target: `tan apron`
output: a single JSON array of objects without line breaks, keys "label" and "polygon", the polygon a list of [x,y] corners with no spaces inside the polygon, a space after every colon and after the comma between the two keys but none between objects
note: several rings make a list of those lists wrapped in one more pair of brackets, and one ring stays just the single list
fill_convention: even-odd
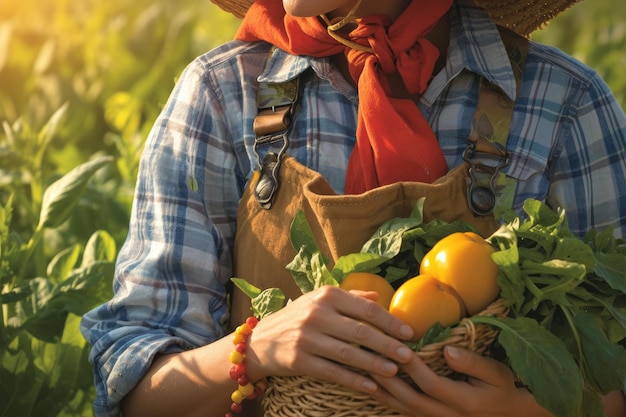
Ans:
[{"label": "tan apron", "polygon": [[[439,218],[446,221],[460,220],[473,224],[484,237],[488,236],[499,227],[491,213],[483,216],[474,214],[468,204],[468,185],[474,177],[472,157],[432,184],[402,182],[381,187],[359,195],[337,195],[321,175],[297,162],[294,158],[285,156],[278,172],[279,185],[270,209],[261,207],[254,194],[258,175],[254,176],[245,189],[237,213],[237,229],[234,253],[234,276],[244,279],[259,288],[281,288],[288,298],[295,299],[301,294],[286,266],[297,255],[288,237],[291,223],[296,213],[302,209],[311,227],[319,249],[334,263],[340,256],[359,251],[379,226],[393,217],[408,217],[420,198],[424,197],[424,222]],[[468,141],[471,151],[486,152],[501,157],[507,157],[502,144],[496,146],[484,137],[495,138],[494,131],[505,130],[504,141],[508,133],[514,103],[500,91],[490,87],[482,86],[471,136]],[[236,288],[231,295],[231,313],[230,322],[233,329],[251,315],[250,299]],[[243,416],[263,416],[259,401],[245,401]],[[485,115],[495,117],[484,130]],[[499,173],[489,172],[494,179]]]}]

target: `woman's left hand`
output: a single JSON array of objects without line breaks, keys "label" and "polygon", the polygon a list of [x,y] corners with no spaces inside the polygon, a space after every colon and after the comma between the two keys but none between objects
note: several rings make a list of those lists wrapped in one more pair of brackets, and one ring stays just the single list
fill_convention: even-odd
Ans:
[{"label": "woman's left hand", "polygon": [[507,366],[491,358],[486,357],[461,349],[448,347],[444,349],[445,358],[450,368],[469,377],[465,381],[455,380],[435,374],[417,355],[402,368],[423,392],[419,392],[397,376],[389,378],[374,376],[380,386],[374,397],[406,416],[425,417],[461,417],[478,416],[483,417],[500,416],[546,417],[552,415],[536,403],[531,393],[526,388],[518,388],[515,384],[513,373]]}]

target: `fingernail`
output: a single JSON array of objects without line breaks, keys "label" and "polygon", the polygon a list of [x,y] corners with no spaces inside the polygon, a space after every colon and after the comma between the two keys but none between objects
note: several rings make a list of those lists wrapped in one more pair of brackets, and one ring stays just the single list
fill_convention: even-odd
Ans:
[{"label": "fingernail", "polygon": [[413,353],[413,351],[407,347],[402,347],[398,348],[396,353],[401,360],[406,360],[408,361],[411,357]]},{"label": "fingernail", "polygon": [[411,327],[407,325],[402,325],[399,330],[401,335],[407,339],[412,337],[414,333]]},{"label": "fingernail", "polygon": [[377,384],[370,380],[366,380],[362,383],[362,387],[368,392],[375,392],[377,389]]},{"label": "fingernail", "polygon": [[459,360],[461,357],[461,353],[459,349],[453,346],[446,346],[445,348],[450,359],[457,360]]},{"label": "fingernail", "polygon": [[381,368],[384,373],[389,374],[395,374],[397,371],[397,366],[395,363],[391,362],[384,362]]}]

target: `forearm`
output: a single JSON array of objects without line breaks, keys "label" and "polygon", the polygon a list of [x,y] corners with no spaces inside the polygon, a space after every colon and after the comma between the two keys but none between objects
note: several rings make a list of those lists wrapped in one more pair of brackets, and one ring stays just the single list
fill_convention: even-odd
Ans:
[{"label": "forearm", "polygon": [[228,359],[233,346],[229,336],[206,346],[180,353],[161,356],[156,359],[147,373],[135,389],[122,401],[122,409],[125,417],[170,417],[174,415],[180,417],[200,417],[223,416],[229,408],[231,402],[230,395],[237,385],[229,377],[230,363]]}]

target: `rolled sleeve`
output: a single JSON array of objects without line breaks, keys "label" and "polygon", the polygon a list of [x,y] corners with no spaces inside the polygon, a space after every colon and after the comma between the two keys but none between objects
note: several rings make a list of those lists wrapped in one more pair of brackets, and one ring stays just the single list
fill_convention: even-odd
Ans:
[{"label": "rolled sleeve", "polygon": [[92,346],[90,358],[94,365],[97,396],[94,406],[97,416],[120,416],[120,401],[137,385],[157,355],[190,349],[207,344],[223,336],[223,329],[228,317],[226,284],[232,275],[232,247],[236,225],[236,209],[240,193],[241,176],[230,137],[226,135],[224,122],[215,122],[224,107],[214,95],[201,62],[194,62],[184,72],[149,136],[141,161],[134,199],[128,236],[118,256],[114,281],[115,294],[112,300],[86,314],[81,322],[81,331]]}]

